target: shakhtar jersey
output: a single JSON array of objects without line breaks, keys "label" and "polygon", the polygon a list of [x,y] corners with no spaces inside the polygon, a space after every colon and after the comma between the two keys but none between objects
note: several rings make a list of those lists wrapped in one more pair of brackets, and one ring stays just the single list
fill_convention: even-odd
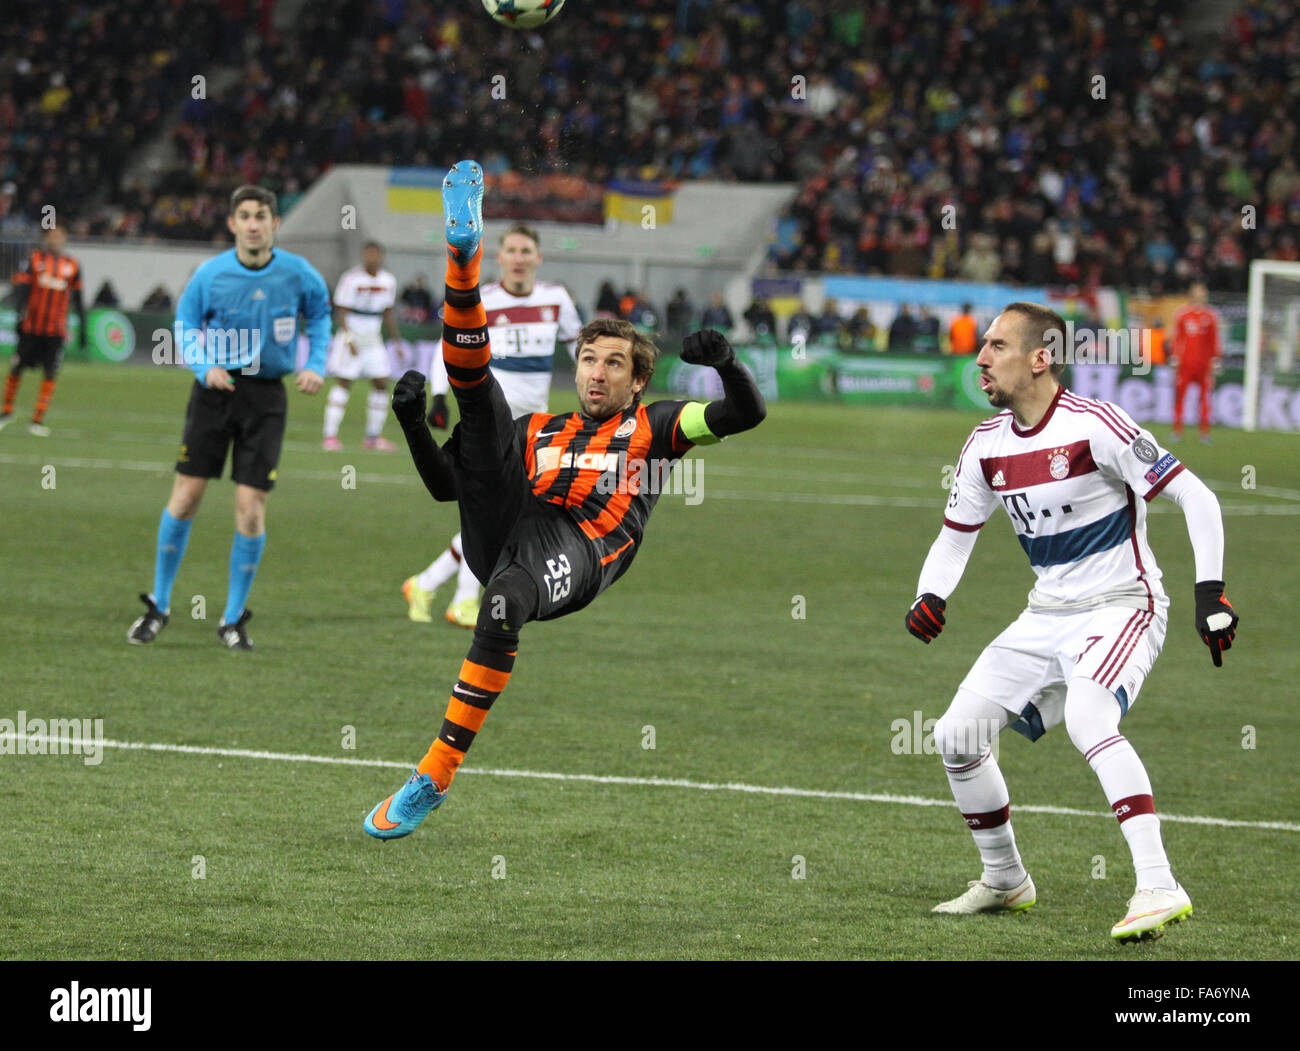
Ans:
[{"label": "shakhtar jersey", "polygon": [[80,264],[72,257],[38,249],[31,252],[26,269],[13,276],[13,285],[25,284],[31,286],[25,312],[20,324],[20,333],[48,337],[66,337],[66,322],[72,292],[82,289]]},{"label": "shakhtar jersey", "polygon": [[681,431],[682,412],[691,402],[664,400],[648,405],[637,405],[605,421],[595,421],[578,412],[556,415],[537,413],[517,418],[515,424],[527,474],[535,498],[565,510],[586,537],[597,545],[607,585],[627,570],[641,541],[646,522],[678,459],[695,444]]},{"label": "shakhtar jersey", "polygon": [[373,335],[381,333],[382,318],[384,311],[395,304],[397,296],[396,280],[393,274],[382,269],[376,275],[371,275],[360,265],[343,272],[336,286],[333,301],[335,307],[339,307],[348,311],[347,328],[358,335]]},{"label": "shakhtar jersey", "polygon": [[1030,608],[1051,613],[1119,604],[1162,613],[1168,606],[1160,572],[1146,536],[1146,505],[1185,467],[1116,405],[1073,395],[1061,387],[1038,425],[1021,431],[1009,409],[977,425],[962,449],[943,524],[961,531],[977,531],[999,506],[1005,511],[1038,579],[1028,598]]},{"label": "shakhtar jersey", "polygon": [[506,290],[499,281],[481,286],[480,297],[486,313],[491,352],[491,366],[514,414],[546,411],[556,342],[571,346],[581,327],[581,321],[570,296],[562,285],[538,280],[527,296],[516,296]]}]

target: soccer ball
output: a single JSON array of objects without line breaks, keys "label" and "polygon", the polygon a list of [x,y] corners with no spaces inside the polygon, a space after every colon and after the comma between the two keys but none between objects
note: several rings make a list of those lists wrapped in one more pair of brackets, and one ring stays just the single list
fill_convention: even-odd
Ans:
[{"label": "soccer ball", "polygon": [[484,8],[496,21],[512,28],[535,28],[545,24],[557,16],[564,5],[565,0],[482,0]]}]

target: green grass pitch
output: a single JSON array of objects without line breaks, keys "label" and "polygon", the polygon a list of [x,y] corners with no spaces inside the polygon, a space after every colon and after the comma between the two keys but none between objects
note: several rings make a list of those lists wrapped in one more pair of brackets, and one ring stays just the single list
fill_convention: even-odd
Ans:
[{"label": "green grass pitch", "polygon": [[[1288,829],[1165,821],[1166,845],[1196,914],[1158,943],[1117,948],[1107,936],[1132,890],[1129,854],[1092,773],[1059,729],[1034,745],[1013,734],[1000,747],[1013,805],[1057,806],[1096,814],[1019,813],[1015,830],[1040,899],[1026,916],[963,919],[929,914],[979,873],[978,857],[954,807],[696,787],[727,784],[949,800],[937,756],[894,753],[894,720],[938,717],[979,650],[1021,610],[1033,575],[1001,514],[985,529],[937,643],[925,648],[902,628],[921,562],[941,523],[944,470],[979,417],[949,412],[774,404],[762,428],[704,452],[703,502],[663,496],[630,574],[581,614],[524,630],[517,667],[444,806],[412,837],[385,845],[363,834],[361,818],[404,780],[401,768],[109,748],[96,767],[78,757],[0,754],[0,959],[628,959],[1283,959],[1296,957],[1297,741],[1295,611],[1300,470],[1296,436],[1217,431],[1214,445],[1177,448],[1225,507],[1228,592],[1244,621],[1221,671],[1192,632],[1192,559],[1182,516],[1158,500],[1150,531],[1173,601],[1168,642],[1124,729],[1148,764],[1161,813],[1292,826]],[[70,364],[55,396],[49,439],[30,437],[22,424],[38,380],[26,374],[17,423],[0,436],[3,718],[102,718],[108,740],[415,763],[435,732],[471,634],[407,621],[399,584],[438,553],[457,526],[454,508],[429,501],[406,458],[360,451],[362,408],[354,398],[339,455],[319,451],[322,400],[293,393],[279,483],[269,506],[267,550],[252,594],[254,654],[231,655],[217,641],[233,521],[231,483],[210,486],[175,589],[172,623],[153,647],[128,647],[124,635],[152,581],[155,528],[170,482],[189,384],[184,371]],[[525,777],[523,772],[685,780],[689,786]],[[553,408],[573,406],[571,392],[555,391]]]}]

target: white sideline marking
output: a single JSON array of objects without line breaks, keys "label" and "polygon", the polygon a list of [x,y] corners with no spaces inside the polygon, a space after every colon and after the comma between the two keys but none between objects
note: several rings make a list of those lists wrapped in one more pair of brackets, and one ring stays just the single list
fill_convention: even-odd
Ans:
[{"label": "white sideline marking", "polygon": [[[674,787],[708,791],[732,791],[752,794],[857,801],[931,807],[956,807],[952,801],[924,797],[751,785],[737,782],[715,783],[676,779],[474,768],[461,766],[458,773],[515,778],[526,778],[637,786]],[[102,747],[144,751],[410,770],[413,764],[374,759],[322,756],[231,748],[104,740],[99,742]],[[1162,812],[1157,816],[1164,822],[1300,832],[1300,823],[1234,820],[1212,817],[1177,815]],[[1112,814],[1057,806],[1019,804],[1015,809],[1022,812],[1111,819]],[[73,739],[46,735],[27,735],[27,740],[38,740],[52,744],[81,744]],[[0,735],[0,739],[15,740],[19,734],[8,732]]]},{"label": "white sideline marking", "polygon": [[[766,490],[744,491],[711,489],[703,495],[713,499],[835,506],[861,506],[924,509],[942,508],[942,501],[935,497],[882,496],[870,494],[846,493],[841,494],[785,492]],[[22,456],[15,454],[0,454],[0,464],[43,466],[49,464],[71,468],[112,469],[152,472],[171,472],[175,463],[91,458]],[[1220,503],[1221,513],[1226,516],[1293,516],[1300,515],[1300,502],[1277,505]],[[415,474],[391,474],[357,473],[356,480],[364,482],[405,486],[419,484]],[[306,480],[338,482],[338,471],[295,470],[281,476],[281,481],[290,478]],[[1148,513],[1171,513],[1179,509],[1171,504],[1153,504],[1148,505]],[[887,488],[895,483],[882,481],[877,483]],[[1289,491],[1275,490],[1279,494]]]}]

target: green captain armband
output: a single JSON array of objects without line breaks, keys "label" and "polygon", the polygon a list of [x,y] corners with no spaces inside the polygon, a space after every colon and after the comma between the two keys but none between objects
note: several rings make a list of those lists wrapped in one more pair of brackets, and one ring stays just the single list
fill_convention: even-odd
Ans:
[{"label": "green captain armband", "polygon": [[678,422],[680,428],[686,439],[696,445],[705,445],[716,444],[722,441],[721,437],[714,435],[709,429],[705,420],[706,403],[690,402],[681,411]]}]

